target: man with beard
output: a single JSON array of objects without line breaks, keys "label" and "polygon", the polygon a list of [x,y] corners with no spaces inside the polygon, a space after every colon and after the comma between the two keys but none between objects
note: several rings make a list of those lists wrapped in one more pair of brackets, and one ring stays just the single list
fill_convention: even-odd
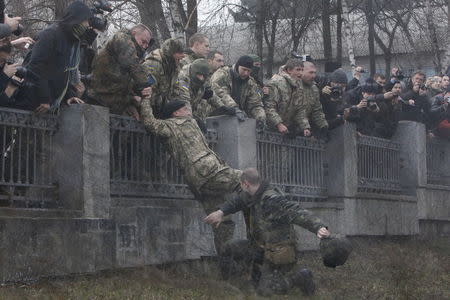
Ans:
[{"label": "man with beard", "polygon": [[158,118],[162,118],[162,110],[165,104],[172,100],[179,73],[181,68],[180,65],[180,61],[185,57],[182,41],[175,39],[168,39],[162,44],[161,48],[153,51],[147,55],[143,64],[146,73],[154,78],[155,82],[152,86],[151,102],[153,106],[154,115]]},{"label": "man with beard", "polygon": [[137,118],[137,108],[141,96],[149,96],[151,92],[151,88],[147,87],[147,74],[145,69],[141,64],[145,51],[152,42],[152,33],[145,25],[139,24],[129,29],[118,31],[100,52],[93,62],[93,66],[91,88],[88,93],[91,103],[98,104],[109,107],[111,113],[118,114],[122,114],[126,111]]},{"label": "man with beard", "polygon": [[255,80],[250,75],[254,63],[252,58],[248,56],[241,56],[233,67],[222,67],[214,73],[211,79],[211,83],[214,93],[220,97],[224,105],[233,107],[237,106],[250,117],[256,119],[257,123],[257,128],[260,130],[266,126],[266,115],[263,106],[261,96],[258,92],[258,86]]},{"label": "man with beard", "polygon": [[80,50],[80,39],[89,27],[89,19],[93,16],[90,8],[80,1],[73,1],[66,9],[62,20],[51,25],[39,33],[37,41],[28,57],[25,64],[29,71],[40,77],[35,86],[36,91],[34,96],[41,105],[37,108],[38,112],[47,112],[51,107],[54,111],[58,109],[62,101],[69,101],[69,103],[83,103],[80,99],[76,98],[76,92],[74,86],[80,82],[78,73],[78,69]]}]

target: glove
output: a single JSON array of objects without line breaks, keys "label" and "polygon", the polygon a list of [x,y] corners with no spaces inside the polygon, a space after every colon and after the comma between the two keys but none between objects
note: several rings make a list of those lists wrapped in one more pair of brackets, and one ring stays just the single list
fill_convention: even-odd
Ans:
[{"label": "glove", "polygon": [[319,131],[318,138],[322,140],[327,143],[330,139],[330,136],[329,132],[328,127],[322,127]]},{"label": "glove", "polygon": [[246,113],[241,110],[237,107],[233,107],[234,111],[234,115],[237,117],[238,121],[242,122],[246,120],[247,118]]},{"label": "glove", "polygon": [[214,94],[211,88],[210,87],[206,87],[202,98],[207,100],[211,98]]},{"label": "glove", "polygon": [[260,133],[264,131],[266,128],[266,124],[265,120],[256,120],[256,132]]},{"label": "glove", "polygon": [[211,113],[210,116],[214,116],[225,115],[233,116],[235,115],[235,111],[234,107],[220,106]]}]

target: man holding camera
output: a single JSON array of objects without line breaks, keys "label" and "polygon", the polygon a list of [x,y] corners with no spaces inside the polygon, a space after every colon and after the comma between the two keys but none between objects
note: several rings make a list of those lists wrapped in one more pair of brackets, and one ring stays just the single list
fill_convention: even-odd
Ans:
[{"label": "man holding camera", "polygon": [[83,103],[83,101],[76,97],[75,85],[79,84],[79,79],[78,68],[80,53],[80,40],[83,35],[89,28],[89,20],[93,16],[90,7],[79,1],[74,1],[66,8],[65,13],[61,21],[51,25],[39,33],[38,40],[27,58],[28,63],[25,65],[31,73],[35,74],[40,78],[36,81],[35,92],[35,96],[40,104],[37,109],[40,112],[46,112],[50,110],[56,111],[62,102],[69,104],[76,103]]},{"label": "man holding camera", "polygon": [[96,103],[110,108],[110,112],[114,114],[121,114],[127,112],[137,119],[139,118],[138,109],[141,97],[148,97],[151,93],[151,89],[148,85],[148,77],[145,69],[141,64],[144,54],[146,50],[152,42],[152,35],[150,30],[145,25],[139,24],[129,29],[125,29],[116,33],[107,43],[94,60],[91,84],[91,88],[88,93],[91,103]]},{"label": "man holding camera", "polygon": [[427,90],[425,84],[425,74],[421,71],[415,71],[412,75],[410,80],[407,85],[407,91],[401,94],[401,98],[413,104],[408,106],[403,106],[401,114],[401,120],[407,120],[419,122],[423,123],[427,123],[427,119],[430,108],[430,102],[427,96]]},{"label": "man holding camera", "polygon": [[330,75],[329,82],[326,86],[322,88],[322,92],[320,98],[324,114],[329,126],[330,130],[344,124],[344,119],[343,114],[344,110],[343,95],[348,83],[347,74],[341,69],[337,69]]}]

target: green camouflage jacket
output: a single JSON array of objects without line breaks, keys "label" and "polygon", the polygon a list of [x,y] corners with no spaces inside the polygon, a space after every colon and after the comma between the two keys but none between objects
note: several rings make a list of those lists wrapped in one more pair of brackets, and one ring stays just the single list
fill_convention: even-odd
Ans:
[{"label": "green camouflage jacket", "polygon": [[177,83],[175,87],[174,94],[177,99],[186,101],[190,103],[192,108],[193,116],[202,120],[206,119],[213,110],[223,105],[222,101],[218,96],[214,94],[211,98],[207,100],[202,98],[204,94],[207,83],[201,86],[197,86],[192,82],[190,74],[190,64],[183,67],[179,74]]},{"label": "green camouflage jacket", "polygon": [[328,127],[328,124],[325,118],[320,100],[320,96],[318,87],[314,84],[310,86],[305,84],[300,80],[300,87],[302,95],[302,102],[301,104],[304,111],[305,117],[300,126],[302,131],[305,129],[311,129],[311,122],[318,128]]},{"label": "green camouflage jacket", "polygon": [[269,244],[294,243],[294,239],[291,225],[298,225],[316,234],[321,227],[326,227],[319,218],[313,216],[311,212],[301,208],[298,202],[288,200],[283,193],[276,189],[271,188],[269,184],[264,181],[254,196],[232,198],[222,205],[221,209],[225,216],[239,211],[243,211],[246,219],[250,238],[258,245],[264,248]]},{"label": "green camouflage jacket", "polygon": [[196,121],[191,117],[185,117],[171,118],[163,120],[154,118],[150,100],[147,98],[142,100],[141,109],[141,116],[146,129],[152,133],[163,138],[168,152],[174,159],[181,170],[188,185],[198,191],[208,180],[212,178],[220,172],[230,167],[217,156],[215,152],[208,147],[208,144]]},{"label": "green camouflage jacket", "polygon": [[204,57],[199,56],[195,54],[192,50],[189,49],[189,50],[186,54],[184,58],[180,61],[181,66],[183,67],[187,65],[192,63],[193,61],[197,59],[204,58]]},{"label": "green camouflage jacket", "polygon": [[285,72],[283,71],[273,76],[267,85],[269,89],[269,93],[265,103],[268,125],[275,128],[280,123],[282,123],[292,130],[299,130],[303,124],[306,117],[305,112],[302,108],[301,101],[301,91],[299,86],[299,82],[293,79]]},{"label": "green camouflage jacket", "polygon": [[254,79],[251,76],[246,83],[242,85],[240,93],[241,96],[239,106],[231,96],[232,86],[232,80],[231,67],[226,66],[217,70],[213,75],[211,79],[211,85],[214,93],[218,95],[226,106],[238,106],[242,110],[250,117],[259,120],[266,121],[266,115],[262,103],[261,96],[258,92],[258,86]]},{"label": "green camouflage jacket", "polygon": [[116,33],[101,51],[100,50],[93,63],[93,67],[91,87],[89,90],[89,96],[104,105],[110,107],[111,112],[121,114],[126,107],[130,105],[134,87],[147,83],[147,74],[140,62],[137,52],[136,47],[140,47],[135,42],[129,30],[123,30]]},{"label": "green camouflage jacket", "polygon": [[152,91],[151,102],[154,107],[156,116],[159,117],[161,116],[162,107],[168,102],[173,99],[173,95],[180,70],[180,67],[176,65],[175,60],[168,55],[164,49],[156,49],[147,55],[143,64],[147,74],[152,74],[156,81],[156,82],[152,87]]}]

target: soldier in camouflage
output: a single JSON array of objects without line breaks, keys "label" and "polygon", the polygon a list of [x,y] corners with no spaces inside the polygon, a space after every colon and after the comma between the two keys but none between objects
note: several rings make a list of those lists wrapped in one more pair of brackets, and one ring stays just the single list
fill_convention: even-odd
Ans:
[{"label": "soldier in camouflage", "polygon": [[[224,216],[240,211],[244,211],[248,232],[249,240],[233,241],[227,244],[221,258],[221,268],[225,277],[244,271],[248,267],[253,269],[252,278],[258,293],[265,296],[276,294],[286,294],[292,287],[299,286],[306,295],[313,295],[315,288],[311,271],[299,268],[297,264],[293,229],[292,225],[298,225],[305,228],[321,238],[329,237],[330,233],[322,222],[309,211],[300,208],[299,203],[287,199],[278,189],[274,189],[266,182],[262,181],[256,169],[251,168],[243,171],[240,180],[240,184],[247,197],[237,197],[229,200],[222,205],[220,209],[212,213],[205,218],[205,222],[212,225],[219,226]],[[246,267],[242,267],[242,263],[247,263]]]},{"label": "soldier in camouflage", "polygon": [[[269,127],[276,130],[282,134],[287,134],[298,135],[300,129],[303,125],[304,119],[306,118],[305,111],[302,107],[302,91],[300,88],[300,83],[303,66],[303,61],[296,59],[289,59],[285,65],[281,69],[279,73],[274,75],[273,76],[267,85],[269,92],[265,102],[266,112],[268,119]],[[309,135],[305,128],[304,135]]]},{"label": "soldier in camouflage", "polygon": [[203,121],[208,117],[213,110],[223,106],[221,99],[216,95],[213,92],[206,84],[209,75],[210,69],[209,65],[206,59],[196,59],[194,62],[183,67],[178,77],[178,81],[175,89],[174,98],[190,102],[194,118]]},{"label": "soldier in camouflage", "polygon": [[257,127],[260,129],[265,127],[266,121],[266,116],[262,102],[261,96],[258,92],[258,86],[254,79],[250,75],[253,64],[253,59],[248,56],[241,56],[235,65],[231,67],[226,66],[217,70],[213,75],[211,79],[211,83],[214,93],[220,97],[224,105],[232,107],[237,106],[247,114],[248,116],[257,120]]},{"label": "soldier in camouflage", "polygon": [[88,94],[90,103],[94,104],[98,104],[109,107],[111,113],[118,114],[123,114],[128,108],[135,112],[141,96],[148,96],[152,91],[148,88],[143,90],[138,87],[145,86],[148,79],[147,74],[144,69],[140,64],[145,51],[152,41],[152,36],[150,30],[144,25],[140,24],[135,26],[130,30],[122,30],[116,33],[113,37],[99,53],[93,63],[93,68],[91,86]]},{"label": "soldier in camouflage", "polygon": [[301,76],[300,88],[302,92],[302,102],[301,104],[304,110],[305,117],[300,125],[300,132],[303,132],[305,136],[310,136],[313,128],[314,134],[320,138],[328,139],[328,125],[320,101],[320,97],[319,90],[314,81],[316,76],[316,66],[311,62],[306,61],[304,64]]},{"label": "soldier in camouflage", "polygon": [[[166,149],[176,162],[183,174],[186,182],[195,196],[202,204],[207,213],[214,211],[223,200],[223,195],[240,191],[239,180],[241,172],[228,166],[214,151],[210,149],[205,138],[192,115],[189,103],[179,100],[173,100],[165,105],[162,116],[164,120],[156,119],[153,114],[152,106],[148,97],[142,100],[141,113],[143,122],[147,130],[163,139]],[[234,224],[230,219],[225,227],[214,231],[217,252],[221,253],[224,244],[227,240],[231,239],[234,231]]]},{"label": "soldier in camouflage", "polygon": [[188,42],[189,46],[189,49],[185,52],[186,56],[184,58],[181,62],[182,67],[192,63],[194,60],[202,58],[207,58],[210,49],[209,46],[209,40],[205,34],[199,33],[195,33],[190,37]]},{"label": "soldier in camouflage", "polygon": [[152,85],[152,92],[151,101],[156,117],[160,118],[161,116],[164,105],[172,99],[180,70],[180,62],[184,57],[183,46],[180,40],[174,39],[168,39],[162,44],[161,48],[153,51],[146,56],[143,66],[146,73],[152,75],[156,82],[156,83]]}]

